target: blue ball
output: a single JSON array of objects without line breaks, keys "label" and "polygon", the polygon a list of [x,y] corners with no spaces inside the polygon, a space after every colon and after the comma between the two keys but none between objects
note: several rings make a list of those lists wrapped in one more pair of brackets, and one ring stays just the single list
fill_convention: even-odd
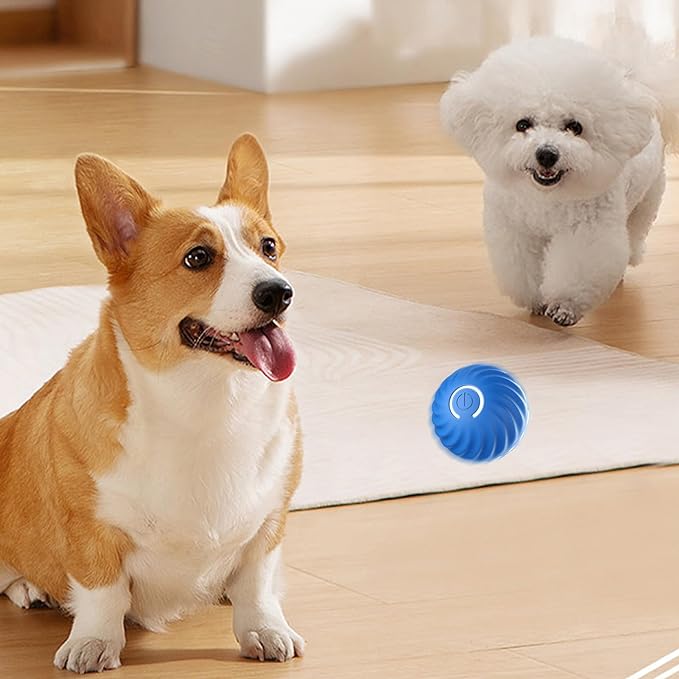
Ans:
[{"label": "blue ball", "polygon": [[473,364],[457,370],[444,380],[436,392],[432,404],[431,415],[434,432],[443,446],[454,456],[470,462],[487,462],[500,458],[517,445],[525,430],[529,415],[528,402],[523,388],[511,374],[497,366],[485,364]]}]

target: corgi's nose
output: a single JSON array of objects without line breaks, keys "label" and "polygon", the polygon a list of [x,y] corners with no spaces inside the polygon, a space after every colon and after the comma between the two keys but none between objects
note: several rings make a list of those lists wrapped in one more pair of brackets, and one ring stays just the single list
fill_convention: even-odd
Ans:
[{"label": "corgi's nose", "polygon": [[539,146],[536,152],[536,159],[541,166],[548,169],[554,166],[559,159],[560,155],[558,150],[556,147],[549,145]]},{"label": "corgi's nose", "polygon": [[291,303],[293,296],[293,288],[286,282],[279,279],[275,279],[267,281],[261,282],[256,285],[252,293],[252,299],[256,307],[265,313],[277,316],[287,309]]}]

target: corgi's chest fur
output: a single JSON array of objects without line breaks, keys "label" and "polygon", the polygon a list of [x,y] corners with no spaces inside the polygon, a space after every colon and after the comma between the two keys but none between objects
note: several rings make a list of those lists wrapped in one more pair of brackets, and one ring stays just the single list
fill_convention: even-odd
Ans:
[{"label": "corgi's chest fur", "polygon": [[112,470],[97,479],[99,517],[129,533],[136,546],[124,565],[133,585],[132,617],[152,629],[221,594],[226,578],[237,565],[241,551],[280,502],[295,436],[294,425],[289,416],[290,382],[273,384],[254,371],[236,369],[229,375],[214,369],[214,357],[198,357],[166,372],[154,373],[139,364],[119,333],[118,349],[128,382],[131,403],[120,438],[123,451]]}]

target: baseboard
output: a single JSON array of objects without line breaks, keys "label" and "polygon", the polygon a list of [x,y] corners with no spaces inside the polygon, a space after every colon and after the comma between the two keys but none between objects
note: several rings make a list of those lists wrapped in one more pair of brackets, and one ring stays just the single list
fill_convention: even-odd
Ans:
[{"label": "baseboard", "polygon": [[76,71],[81,72],[124,69],[128,66],[124,57],[112,51],[85,46],[64,45],[56,42],[25,46],[0,46],[0,77],[3,86],[11,85],[11,81],[29,77],[33,78],[47,75],[62,74]]}]

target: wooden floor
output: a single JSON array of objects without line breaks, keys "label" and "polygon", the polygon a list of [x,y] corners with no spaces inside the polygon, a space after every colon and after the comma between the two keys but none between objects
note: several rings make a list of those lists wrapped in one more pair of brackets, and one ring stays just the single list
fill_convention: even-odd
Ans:
[{"label": "wooden floor", "polygon": [[[239,660],[227,606],[211,610],[158,635],[131,630],[119,677],[296,677],[313,679],[388,678],[621,679],[679,646],[678,539],[679,467],[637,470],[298,513],[291,517],[287,546],[289,618],[309,641],[307,657],[279,667]],[[289,245],[288,266],[365,285],[422,302],[530,319],[497,294],[481,239],[481,174],[472,162],[455,151],[439,129],[437,106],[441,85],[266,97],[144,69],[128,71],[0,80],[0,292],[43,286],[99,282],[104,280],[85,235],[72,186],[72,163],[77,152],[94,151],[113,158],[171,204],[199,204],[213,199],[221,182],[226,148],[237,134],[247,129],[259,135],[272,158],[274,216]],[[679,360],[679,163],[670,162],[670,186],[643,265],[630,273],[612,300],[570,331],[649,356]],[[50,667],[52,653],[67,632],[68,621],[49,611],[20,612],[0,600],[0,678],[62,676]]]}]

